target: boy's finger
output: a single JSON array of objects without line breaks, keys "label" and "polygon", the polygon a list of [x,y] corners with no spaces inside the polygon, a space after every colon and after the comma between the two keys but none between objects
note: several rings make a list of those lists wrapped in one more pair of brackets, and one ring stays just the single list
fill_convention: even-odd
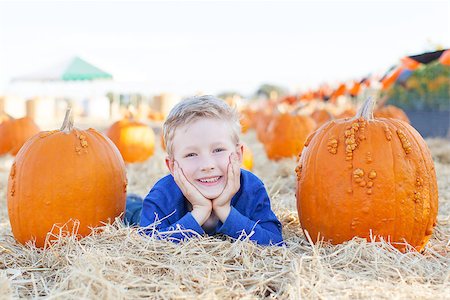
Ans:
[{"label": "boy's finger", "polygon": [[233,169],[233,165],[231,163],[228,165],[227,172],[227,182],[225,187],[224,190],[229,191],[231,190],[234,183],[234,176]]},{"label": "boy's finger", "polygon": [[184,175],[179,167],[178,163],[176,162],[175,161],[174,168],[174,173],[175,177],[174,177],[176,182],[183,191],[186,191],[186,184],[183,177],[184,177]]}]

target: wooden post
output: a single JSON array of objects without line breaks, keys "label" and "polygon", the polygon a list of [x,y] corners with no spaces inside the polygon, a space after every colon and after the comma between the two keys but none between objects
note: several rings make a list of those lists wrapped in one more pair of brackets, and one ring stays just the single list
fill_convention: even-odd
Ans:
[{"label": "wooden post", "polygon": [[36,105],[37,99],[35,98],[30,99],[26,100],[26,116],[34,120],[36,119]]},{"label": "wooden post", "polygon": [[5,113],[5,97],[1,97],[0,95],[0,115],[4,113]]}]

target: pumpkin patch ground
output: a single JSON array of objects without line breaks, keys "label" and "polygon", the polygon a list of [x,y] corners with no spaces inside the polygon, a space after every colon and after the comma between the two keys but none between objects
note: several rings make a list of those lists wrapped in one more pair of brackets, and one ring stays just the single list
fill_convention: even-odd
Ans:
[{"label": "pumpkin patch ground", "polygon": [[[450,144],[448,140],[436,139],[426,139],[435,164],[439,196],[439,207],[436,227],[422,254],[412,251],[404,254],[382,241],[371,243],[357,238],[339,245],[332,245],[324,243],[311,244],[301,229],[297,213],[295,191],[297,176],[294,171],[298,161],[289,158],[273,161],[268,160],[262,144],[257,140],[255,131],[251,130],[242,137],[253,153],[253,172],[263,180],[271,198],[274,211],[282,223],[286,247],[260,247],[246,241],[233,242],[217,237],[194,239],[178,245],[165,241],[139,235],[138,230],[125,227],[120,221],[100,228],[86,238],[79,240],[72,237],[61,237],[50,247],[43,249],[21,245],[13,238],[7,212],[6,194],[8,177],[14,158],[10,156],[0,157],[0,297],[44,297],[70,299],[136,299],[150,295],[154,298],[195,298],[204,299],[219,298],[232,299],[269,297],[297,299],[304,298],[404,298],[443,299],[450,296]],[[155,143],[155,154],[143,163],[127,165],[128,191],[145,196],[151,186],[167,172],[164,162],[164,153],[159,143]],[[46,211],[35,211],[37,215]]]}]

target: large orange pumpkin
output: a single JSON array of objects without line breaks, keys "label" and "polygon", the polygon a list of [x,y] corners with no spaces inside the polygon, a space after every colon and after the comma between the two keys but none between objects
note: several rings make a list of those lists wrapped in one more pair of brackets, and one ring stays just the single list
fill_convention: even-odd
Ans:
[{"label": "large orange pumpkin", "polygon": [[[67,112],[65,121],[61,130],[45,131],[39,133],[26,142],[16,157],[11,169],[8,181],[7,197],[9,218],[14,236],[21,244],[34,239],[37,247],[44,246],[47,234],[52,231],[54,224],[61,226],[70,220],[79,220],[78,236],[85,236],[91,232],[90,227],[95,227],[113,220],[124,212],[125,205],[127,181],[123,159],[115,145],[106,137],[94,129],[82,130],[74,128]],[[73,223],[66,230],[70,233],[73,229]]]},{"label": "large orange pumpkin", "polygon": [[22,118],[16,119],[11,118],[6,120],[0,124],[0,155],[7,154],[16,155],[22,146],[27,140],[40,131],[39,127],[35,123],[31,118],[26,117]]},{"label": "large orange pumpkin", "polygon": [[308,116],[292,115],[288,113],[275,114],[267,129],[267,137],[264,144],[268,158],[274,160],[285,158],[298,156],[308,135],[316,128],[316,124],[314,120]]},{"label": "large orange pumpkin", "polygon": [[155,146],[155,135],[152,129],[146,124],[127,118],[116,122],[111,126],[107,132],[107,136],[114,142],[122,155],[124,160],[129,163],[140,162],[147,160],[151,156],[153,155]]},{"label": "large orange pumpkin", "polygon": [[351,239],[356,236],[370,239],[371,235],[378,240],[381,236],[403,252],[406,247],[400,243],[407,242],[419,251],[423,249],[430,237],[435,226],[438,206],[438,194],[435,170],[430,152],[425,142],[417,131],[407,123],[396,119],[374,119],[372,115],[373,109],[373,101],[368,99],[354,118],[347,120],[334,120],[323,126],[308,138],[296,169],[298,179],[296,195],[298,212],[302,228],[307,231],[313,240],[322,239],[337,244]]},{"label": "large orange pumpkin", "polygon": [[410,121],[405,112],[401,109],[395,106],[391,105],[387,105],[382,107],[375,110],[373,114],[374,114],[374,117],[379,118],[392,118],[399,119],[408,123],[410,123]]}]

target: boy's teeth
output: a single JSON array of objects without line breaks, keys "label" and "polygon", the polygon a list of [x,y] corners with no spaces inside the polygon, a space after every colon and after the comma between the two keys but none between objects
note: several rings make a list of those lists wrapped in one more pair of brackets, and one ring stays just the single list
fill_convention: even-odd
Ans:
[{"label": "boy's teeth", "polygon": [[217,177],[206,179],[200,179],[198,180],[205,183],[209,183],[219,181],[217,180],[221,177],[219,176]]}]

